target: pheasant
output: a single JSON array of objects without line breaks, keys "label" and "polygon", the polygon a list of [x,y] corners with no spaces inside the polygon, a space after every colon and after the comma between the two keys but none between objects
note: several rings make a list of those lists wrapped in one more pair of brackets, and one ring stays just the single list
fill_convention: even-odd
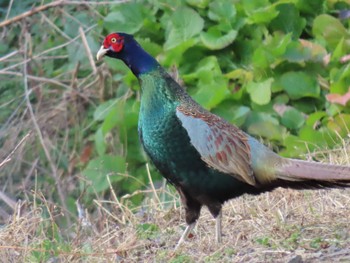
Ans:
[{"label": "pheasant", "polygon": [[139,45],[132,35],[124,33],[112,33],[105,38],[101,47],[97,54],[97,61],[105,56],[122,60],[131,70],[138,79],[141,89],[141,102],[138,125],[139,137],[145,151],[155,166],[171,185],[175,187],[179,194],[184,207],[187,226],[176,247],[182,243],[194,227],[199,216],[202,206],[206,206],[216,221],[216,239],[218,243],[222,241],[221,220],[222,216],[221,211],[223,203],[228,200],[246,194],[258,194],[279,187],[288,187],[298,189],[329,187],[345,187],[350,180],[350,166],[325,164],[281,157],[252,137],[238,128],[203,108],[190,97],[186,92],[161,66],[158,62]]}]

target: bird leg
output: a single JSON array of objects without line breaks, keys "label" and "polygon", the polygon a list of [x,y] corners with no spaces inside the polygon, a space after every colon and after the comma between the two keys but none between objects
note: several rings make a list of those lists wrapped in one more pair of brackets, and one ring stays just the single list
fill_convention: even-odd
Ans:
[{"label": "bird leg", "polygon": [[176,251],[179,247],[184,241],[188,236],[195,226],[196,224],[196,222],[194,222],[192,223],[187,225],[187,226],[182,235],[175,248]]},{"label": "bird leg", "polygon": [[208,206],[208,208],[213,217],[215,218],[216,222],[215,232],[216,236],[216,243],[218,244],[222,242],[222,223],[221,225],[222,217],[222,204],[218,202],[211,202]]},{"label": "bird leg", "polygon": [[222,227],[221,223],[222,219],[222,212],[220,209],[220,211],[216,218],[215,217],[216,223],[216,240],[217,244],[221,243],[222,241]]}]

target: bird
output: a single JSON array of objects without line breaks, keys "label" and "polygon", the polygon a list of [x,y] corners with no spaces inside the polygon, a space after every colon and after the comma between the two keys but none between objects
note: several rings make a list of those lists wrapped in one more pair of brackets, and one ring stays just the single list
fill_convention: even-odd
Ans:
[{"label": "bird", "polygon": [[215,238],[217,243],[222,243],[222,206],[227,200],[238,197],[244,194],[259,194],[266,191],[270,191],[277,187],[287,187],[297,189],[309,189],[325,187],[346,187],[350,181],[350,166],[326,164],[313,161],[307,161],[282,157],[242,130],[218,116],[205,109],[191,98],[184,88],[180,86],[154,58],[142,48],[132,35],[126,33],[118,32],[106,36],[96,56],[99,61],[105,56],[123,61],[137,78],[141,89],[141,98],[138,125],[139,138],[145,152],[162,175],[178,192],[185,211],[186,227],[175,248],[176,249],[183,243],[195,226],[200,215],[201,207],[206,206],[216,221]]}]

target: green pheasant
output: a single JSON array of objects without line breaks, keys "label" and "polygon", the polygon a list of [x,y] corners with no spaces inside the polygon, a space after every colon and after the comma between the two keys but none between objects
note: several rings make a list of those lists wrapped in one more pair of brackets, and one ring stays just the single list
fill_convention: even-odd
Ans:
[{"label": "green pheasant", "polygon": [[277,187],[305,188],[341,186],[346,186],[350,179],[350,167],[325,164],[285,158],[281,157],[238,128],[206,110],[193,100],[177,82],[166,72],[154,58],[142,49],[132,36],[124,33],[112,33],[107,36],[97,54],[98,60],[105,56],[122,60],[131,70],[138,79],[142,90],[141,107],[139,116],[138,131],[140,140],[146,153],[160,172],[179,192],[186,214],[187,227],[178,243],[179,246],[191,231],[200,215],[201,206],[207,206],[210,212],[216,220],[216,241],[221,243],[221,209],[224,202],[230,199],[246,193],[255,194],[271,190]]}]

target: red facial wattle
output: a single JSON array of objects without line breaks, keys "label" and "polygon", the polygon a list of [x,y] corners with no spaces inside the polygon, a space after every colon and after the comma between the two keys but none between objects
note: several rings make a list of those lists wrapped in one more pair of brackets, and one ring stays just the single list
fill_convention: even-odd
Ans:
[{"label": "red facial wattle", "polygon": [[123,48],[124,44],[124,36],[121,35],[116,33],[111,33],[113,34],[108,35],[103,42],[103,43],[96,55],[97,60],[99,60],[103,57],[109,52],[116,53],[120,52]]},{"label": "red facial wattle", "polygon": [[103,43],[104,48],[107,48],[115,52],[119,52],[122,50],[124,42],[124,38],[118,34],[114,33],[109,35],[105,38],[105,39]]}]

